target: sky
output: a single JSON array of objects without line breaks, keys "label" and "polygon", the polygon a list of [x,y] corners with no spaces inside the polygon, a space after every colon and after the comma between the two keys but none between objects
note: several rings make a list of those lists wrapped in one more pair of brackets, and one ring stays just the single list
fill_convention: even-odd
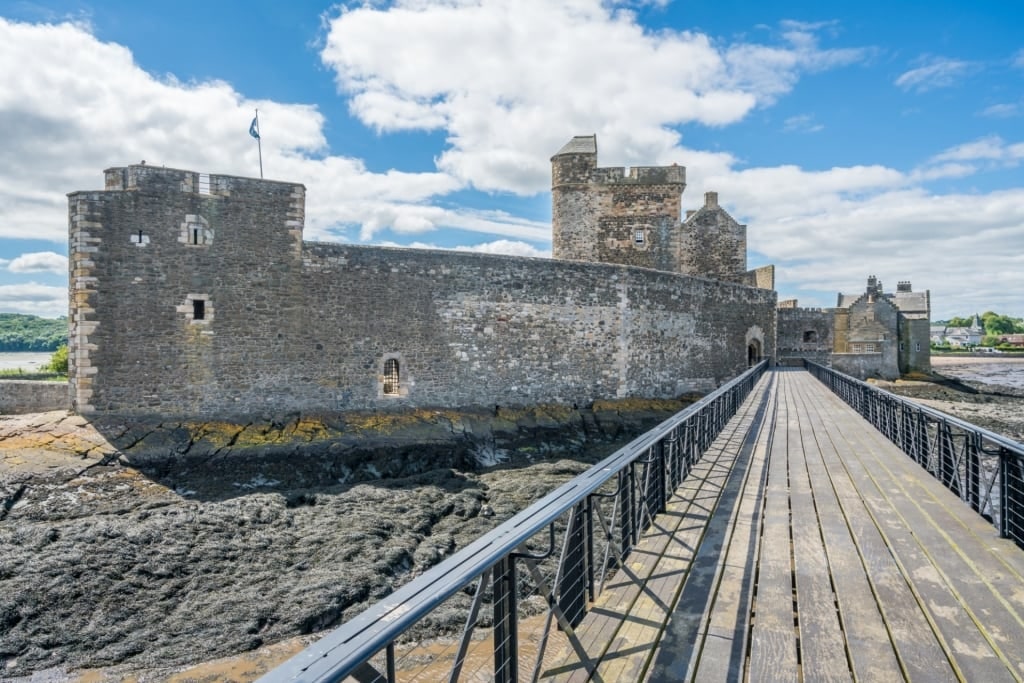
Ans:
[{"label": "sky", "polygon": [[901,280],[931,291],[933,321],[989,310],[1024,318],[1024,3],[1017,0],[863,0],[859,2],[700,0],[409,0],[335,4],[302,0],[168,3],[0,0],[0,313],[67,314],[67,192],[103,189],[103,169],[141,162],[208,173],[259,177],[258,149],[248,127],[258,108],[265,177],[306,184],[306,240],[463,250],[550,257],[550,157],[575,135],[597,134],[600,166],[683,165],[688,170],[682,210],[701,207],[704,191],[715,191],[731,216],[748,226],[748,267],[775,264],[779,299],[797,298],[803,306],[835,306],[837,292],[859,293],[872,274],[891,292]]}]

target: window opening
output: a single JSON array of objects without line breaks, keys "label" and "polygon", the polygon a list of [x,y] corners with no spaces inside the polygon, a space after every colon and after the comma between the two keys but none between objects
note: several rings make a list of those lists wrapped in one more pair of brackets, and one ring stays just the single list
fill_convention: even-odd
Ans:
[{"label": "window opening", "polygon": [[198,228],[193,228],[192,231],[192,244],[194,244],[198,245],[199,243],[199,232]]},{"label": "window opening", "polygon": [[817,332],[813,330],[803,332],[803,341],[806,343],[815,343],[818,341]]},{"label": "window opening", "polygon": [[192,301],[193,305],[193,320],[201,320],[205,319],[205,301],[200,299],[195,299]]},{"label": "window opening", "polygon": [[635,244],[644,244],[645,238],[643,230],[636,230],[634,234]]},{"label": "window opening", "polygon": [[399,390],[400,377],[399,370],[399,364],[397,359],[389,359],[385,361],[384,370],[384,378],[383,393],[386,395],[399,395]]}]

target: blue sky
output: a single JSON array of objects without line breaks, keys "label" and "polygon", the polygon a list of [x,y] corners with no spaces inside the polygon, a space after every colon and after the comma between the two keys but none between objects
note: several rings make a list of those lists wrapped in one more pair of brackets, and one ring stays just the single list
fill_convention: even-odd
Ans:
[{"label": "blue sky", "polygon": [[1024,3],[1013,0],[830,3],[810,2],[527,0],[413,0],[335,5],[323,2],[0,2],[0,212],[0,310],[54,316],[66,312],[66,192],[102,188],[102,169],[141,161],[212,173],[258,175],[257,148],[247,132],[254,108],[260,108],[265,176],[307,185],[306,239],[467,249],[535,256],[550,255],[550,158],[572,135],[597,133],[601,166],[684,164],[688,181],[682,209],[698,207],[710,189],[736,219],[748,225],[749,265],[775,264],[779,298],[798,298],[803,305],[834,306],[836,291],[859,292],[873,273],[891,290],[900,279],[932,292],[933,319],[989,310],[1024,317]]}]

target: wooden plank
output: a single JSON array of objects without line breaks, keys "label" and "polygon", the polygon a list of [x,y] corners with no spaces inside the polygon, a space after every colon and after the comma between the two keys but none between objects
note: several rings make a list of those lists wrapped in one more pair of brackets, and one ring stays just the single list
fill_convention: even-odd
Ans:
[{"label": "wooden plank", "polygon": [[[658,599],[647,591],[646,585],[665,555],[691,558],[692,549],[685,533],[703,529],[725,482],[728,470],[718,467],[720,459],[723,466],[730,462],[738,449],[733,444],[743,437],[745,424],[756,407],[756,388],[740,410],[679,488],[668,504],[668,514],[659,516],[657,529],[645,536],[627,559],[626,567],[617,573],[576,630],[585,651],[596,661],[602,662],[606,657],[617,660],[625,650],[649,658],[652,645],[639,648],[626,640],[634,636],[630,630],[621,638],[619,632],[627,622],[637,602],[639,614],[657,608]],[[571,650],[566,650],[547,659],[548,666],[544,676],[545,680],[570,681],[586,681],[589,676]],[[632,619],[632,624],[646,630],[640,619]],[[672,537],[681,531],[685,534],[675,542]]]},{"label": "wooden plank", "polygon": [[[751,548],[756,548],[756,523],[760,507],[760,494],[767,446],[774,423],[775,382],[771,381],[766,390],[719,507],[713,518],[658,645],[646,680],[651,683],[691,680],[708,681],[738,679],[743,667],[754,566]],[[708,638],[711,607],[714,603],[719,609],[719,624],[710,642],[726,648],[724,653],[703,653],[703,647]],[[698,661],[709,665],[696,672]],[[729,571],[740,575],[730,580]]]},{"label": "wooden plank", "polygon": [[786,403],[780,403],[775,437],[768,458],[768,470],[757,568],[756,591],[753,603],[753,623],[750,646],[749,678],[758,681],[796,681],[800,679],[797,655],[793,605],[793,582],[791,557],[788,476],[788,449],[789,421],[794,418]]},{"label": "wooden plank", "polygon": [[[894,681],[903,679],[903,672],[892,648],[890,637],[841,507],[824,465],[823,449],[831,447],[827,440],[815,439],[816,453],[805,455],[805,463],[817,510],[819,524],[828,559],[834,590],[846,641],[849,663],[857,680],[872,681]],[[800,371],[789,373],[787,388],[792,392],[795,377]],[[815,437],[813,429],[809,436]]]},{"label": "wooden plank", "polygon": [[[1024,580],[1008,571],[1000,558],[992,556],[974,533],[962,533],[958,520],[965,515],[977,516],[874,429],[868,432],[862,429],[846,432],[852,451],[846,462],[851,475],[866,482],[861,491],[887,537],[904,574],[915,588],[938,630],[947,653],[961,676],[969,680],[1019,680],[1024,674],[1024,663],[1020,656],[1020,646],[1024,641],[1024,621],[1019,610],[1024,601]],[[926,478],[941,490],[920,485]]]},{"label": "wooden plank", "polygon": [[[796,595],[803,676],[807,681],[847,681],[852,675],[845,650],[845,638],[839,620],[836,597],[832,588],[829,563],[822,537],[807,465],[807,458],[821,458],[812,434],[800,429],[790,436],[790,478]],[[807,421],[806,408],[795,404],[798,397],[789,392],[788,397],[802,428]]]},{"label": "wooden plank", "polygon": [[640,680],[648,667],[684,584],[694,567],[698,549],[704,547],[711,529],[717,526],[717,520],[728,516],[719,509],[729,492],[736,490],[745,470],[737,467],[737,460],[743,453],[742,446],[761,412],[756,399],[747,405],[728,440],[723,446],[723,453],[707,474],[708,481],[702,490],[718,492],[706,509],[706,515],[699,520],[699,524],[677,532],[647,584],[642,595],[634,604],[625,622],[616,637],[617,645],[615,653],[610,652],[601,662],[595,679],[611,681]]},{"label": "wooden plank", "polygon": [[860,419],[853,411],[836,406],[825,415],[813,406],[829,399],[826,388],[805,372],[796,383],[803,394],[803,401],[808,413],[818,418],[810,422],[819,444],[828,478],[853,537],[899,660],[910,680],[930,681],[957,680],[955,673],[925,611],[893,558],[891,551],[865,505],[858,487],[861,482],[852,479],[843,464],[843,458],[851,457],[851,447],[835,424],[844,422],[853,423],[852,418]]}]

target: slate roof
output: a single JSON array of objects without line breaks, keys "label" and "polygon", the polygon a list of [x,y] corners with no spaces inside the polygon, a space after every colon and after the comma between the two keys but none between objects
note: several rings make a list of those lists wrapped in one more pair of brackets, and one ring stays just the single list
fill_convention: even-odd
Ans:
[{"label": "slate roof", "polygon": [[575,136],[558,151],[554,156],[573,154],[597,154],[596,134],[587,136]]}]

